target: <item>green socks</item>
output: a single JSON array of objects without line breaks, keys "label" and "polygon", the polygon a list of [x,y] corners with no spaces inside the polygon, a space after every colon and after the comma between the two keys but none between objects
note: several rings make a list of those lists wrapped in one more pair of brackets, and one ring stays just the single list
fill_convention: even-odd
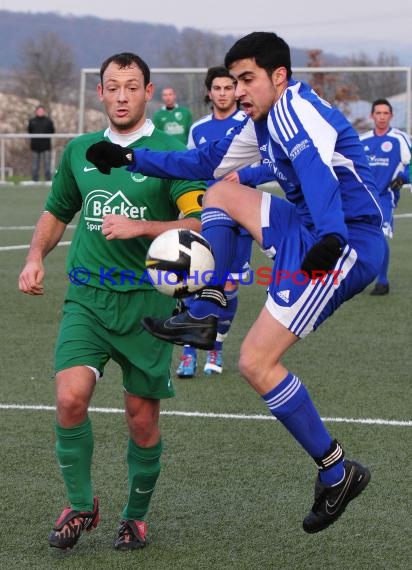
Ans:
[{"label": "green socks", "polygon": [[[81,511],[89,511],[93,509],[93,491],[91,479],[91,467],[94,444],[91,422],[89,418],[81,424],[71,428],[64,428],[56,423],[56,453],[61,472],[66,488],[71,508]],[[160,459],[162,451],[162,445],[161,441],[153,447],[143,448],[136,445],[133,441],[129,439],[127,455],[129,490],[129,497],[128,502],[122,513],[122,518],[137,520],[144,520],[160,471]]]},{"label": "green socks", "polygon": [[153,447],[147,448],[138,447],[130,438],[129,440],[127,454],[129,489],[129,497],[128,502],[122,513],[122,517],[126,519],[143,520],[148,510],[150,501],[160,472],[160,458],[162,451],[162,445],[161,441]]},{"label": "green socks", "polygon": [[69,501],[72,508],[81,511],[89,511],[93,509],[93,493],[91,479],[91,464],[94,445],[92,429],[90,420],[88,417],[86,421],[79,425],[71,428],[64,428],[56,424],[55,428],[56,436],[56,453],[61,472],[66,488]]}]

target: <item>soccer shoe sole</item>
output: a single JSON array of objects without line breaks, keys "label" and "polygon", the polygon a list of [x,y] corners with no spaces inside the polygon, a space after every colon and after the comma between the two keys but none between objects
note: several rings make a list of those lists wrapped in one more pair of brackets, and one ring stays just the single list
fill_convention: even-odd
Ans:
[{"label": "soccer shoe sole", "polygon": [[204,374],[209,376],[212,375],[221,374],[223,370],[223,366],[221,366],[213,364],[206,364],[203,371]]},{"label": "soccer shoe sole", "polygon": [[176,372],[176,376],[179,378],[184,379],[188,379],[192,378],[196,375],[196,371],[192,373],[178,372]]}]

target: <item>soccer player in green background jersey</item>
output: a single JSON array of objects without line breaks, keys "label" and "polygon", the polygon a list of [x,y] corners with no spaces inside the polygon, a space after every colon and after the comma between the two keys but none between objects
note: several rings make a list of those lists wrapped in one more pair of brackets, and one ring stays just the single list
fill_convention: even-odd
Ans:
[{"label": "soccer player in green background jersey", "polygon": [[185,148],[178,140],[156,129],[146,117],[146,104],[151,100],[154,89],[147,64],[135,53],[121,53],[110,57],[101,65],[98,95],[110,120],[107,130],[79,136],[67,145],[56,173],[45,206],[36,226],[25,265],[19,277],[19,290],[30,295],[43,295],[44,258],[59,242],[68,223],[81,210],[75,234],[67,258],[67,271],[70,281],[64,301],[64,310],[55,350],[56,390],[56,452],[69,503],[56,521],[49,537],[50,546],[68,550],[75,545],[83,531],[96,527],[99,521],[99,502],[93,491],[91,468],[94,440],[88,410],[97,380],[102,376],[106,363],[112,358],[122,369],[125,411],[129,433],[127,456],[129,491],[114,546],[121,550],[140,548],[146,545],[146,515],[159,473],[162,448],[159,426],[160,400],[174,396],[170,375],[172,345],[156,339],[140,326],[141,318],[154,314],[165,318],[173,308],[174,300],[156,291],[146,276],[145,259],[150,242],[159,234],[176,226],[200,231],[201,202],[205,189],[204,182],[152,178],[120,168],[107,177],[85,158],[88,147],[97,141],[108,140],[129,148],[150,148],[154,150],[181,150]]},{"label": "soccer player in green background jersey", "polygon": [[170,135],[172,135],[185,144],[187,143],[190,129],[193,120],[191,111],[186,107],[178,105],[176,101],[177,98],[175,90],[169,86],[162,89],[162,100],[164,105],[153,114],[153,122],[156,127]]}]

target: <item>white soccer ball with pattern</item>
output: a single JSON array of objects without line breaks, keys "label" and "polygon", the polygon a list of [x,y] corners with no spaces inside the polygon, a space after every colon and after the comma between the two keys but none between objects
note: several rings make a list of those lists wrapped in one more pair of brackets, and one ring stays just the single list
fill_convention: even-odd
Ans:
[{"label": "white soccer ball with pattern", "polygon": [[180,298],[189,296],[205,286],[213,279],[215,264],[210,244],[203,236],[196,232],[188,229],[177,228],[166,231],[155,238],[149,248],[146,259],[146,266],[150,279],[157,290],[169,296]]}]

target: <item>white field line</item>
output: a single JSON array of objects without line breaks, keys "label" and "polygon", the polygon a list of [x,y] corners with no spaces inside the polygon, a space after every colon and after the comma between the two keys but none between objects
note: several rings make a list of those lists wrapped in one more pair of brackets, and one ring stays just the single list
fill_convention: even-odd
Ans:
[{"label": "white field line", "polygon": [[[224,414],[196,412],[170,411],[161,411],[161,415],[170,416],[175,416],[205,418],[229,419],[250,420],[266,420],[277,421],[274,417],[267,415]],[[351,423],[356,424],[379,425],[410,427],[412,426],[412,421],[376,419],[368,418],[352,418],[324,417],[323,420],[327,423]],[[36,411],[53,411],[56,409],[52,406],[36,405],[0,404],[0,408],[5,410],[10,409]],[[115,414],[120,413],[124,414],[124,410],[115,408],[96,408],[90,407],[91,412]],[[0,247],[0,251],[5,251],[29,248],[29,245],[20,245],[18,246],[6,246]],[[14,226],[8,227],[0,226],[0,230],[7,229],[34,229],[34,226]],[[407,218],[412,217],[412,213],[408,214],[394,215],[395,218]],[[72,242],[60,242],[58,246],[68,246]]]},{"label": "white field line", "polygon": [[[20,231],[32,231],[35,229],[35,225],[20,225],[18,226],[0,226],[0,231],[7,231],[11,230]],[[402,214],[394,214],[394,219],[412,218],[412,213],[404,213]],[[66,226],[66,228],[72,230],[76,229],[77,226],[74,224],[70,224]]]},{"label": "white field line", "polygon": [[[29,249],[30,245],[28,244],[26,245],[22,245],[2,246],[0,248],[0,252],[3,251],[11,251],[18,250]],[[58,242],[57,246],[68,246],[72,243],[69,241]]]},{"label": "white field line", "polygon": [[[24,230],[31,230],[31,231],[35,229],[34,225],[29,226],[29,225],[25,226],[0,226],[0,231],[15,230],[19,230],[17,231]],[[69,229],[74,229],[78,226],[74,225],[67,225],[66,228]]]},{"label": "white field line", "polygon": [[[0,226],[0,231],[6,231],[11,230],[22,231],[26,230],[28,231],[32,231],[36,228],[35,227],[34,225],[23,225],[19,226]],[[394,219],[410,218],[412,217],[412,213],[405,213],[401,214],[394,214]],[[67,224],[67,229],[74,230],[77,226],[73,224],[69,224],[68,226]]]},{"label": "white field line", "polygon": [[[163,410],[160,415],[167,416],[175,416],[196,418],[215,419],[252,420],[258,421],[262,420],[277,421],[274,417],[269,415],[255,414],[235,414],[223,413],[201,412],[195,411],[191,412],[181,411],[169,411]],[[412,420],[388,420],[377,418],[351,418],[329,417],[322,417],[323,421],[327,423],[343,423],[392,426],[403,427],[412,427]],[[0,409],[5,410],[38,411],[55,411],[55,407],[46,405],[5,404],[0,404]],[[124,414],[124,410],[119,408],[108,408],[90,407],[88,411],[104,414]]]},{"label": "white field line", "polygon": [[[5,251],[13,251],[20,250],[29,249],[30,245],[28,244],[19,245],[3,246],[0,247],[0,252]],[[0,226],[0,231],[5,230],[28,230],[33,231],[35,228],[35,226]],[[70,245],[72,241],[62,241],[57,244],[57,246],[61,246],[66,247]],[[75,229],[77,225],[67,225],[67,229]]]},{"label": "white field line", "polygon": [[[0,252],[5,251],[10,251],[27,249],[31,246],[28,243],[23,245],[1,246],[0,248]],[[0,230],[34,230],[34,226],[0,226]],[[408,218],[412,218],[412,213],[406,213],[404,214],[395,214],[394,217],[396,219]],[[72,243],[69,240],[64,242],[60,242],[57,246],[68,246]],[[75,229],[76,225],[68,225],[67,228],[71,229]]]}]

